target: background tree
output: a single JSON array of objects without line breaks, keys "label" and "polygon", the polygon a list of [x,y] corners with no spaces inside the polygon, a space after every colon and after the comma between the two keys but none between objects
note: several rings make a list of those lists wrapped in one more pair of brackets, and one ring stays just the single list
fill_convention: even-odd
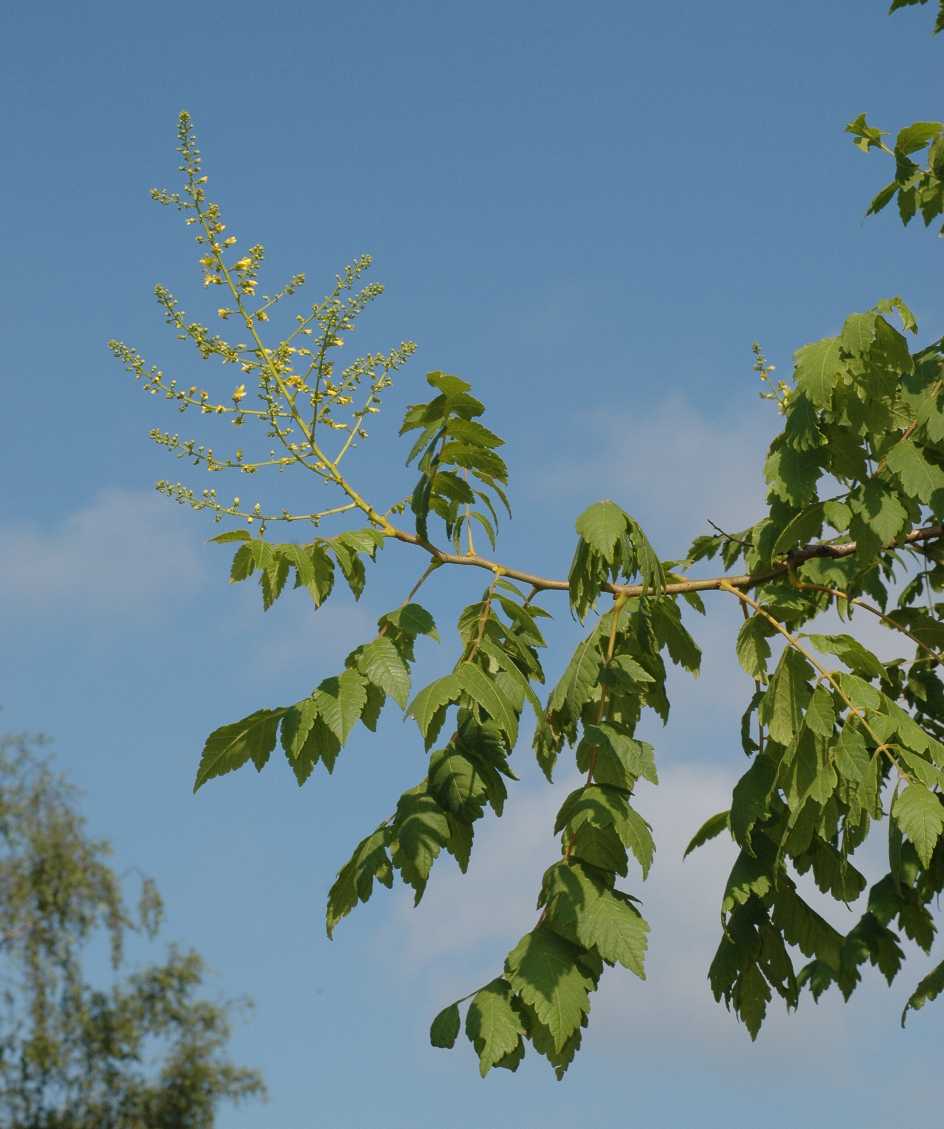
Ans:
[{"label": "background tree", "polygon": [[106,939],[113,973],[121,968],[127,931],[156,936],[163,906],[153,882],[142,879],[136,912],[125,903],[121,878],[111,866],[109,844],[89,837],[77,807],[76,793],[36,750],[37,740],[7,735],[0,739],[0,966],[4,975],[0,1034],[0,1119],[11,1129],[213,1129],[219,1104],[264,1095],[264,1085],[257,1071],[233,1065],[224,1055],[233,1003],[216,1003],[200,997],[206,970],[198,953],[171,948],[165,962],[144,967],[104,987],[88,979],[86,951]]},{"label": "background tree", "polygon": [[[912,352],[905,334],[917,334],[915,318],[897,295],[847,319],[840,334],[798,349],[794,381],[770,387],[771,368],[757,345],[755,368],[785,421],[765,463],[768,512],[746,530],[696,535],[685,560],[662,560],[635,519],[612,500],[599,501],[576,519],[577,546],[567,578],[550,577],[479,554],[476,537],[495,547],[500,510],[510,513],[502,438],[481,422],[485,409],[466,381],[440,371],[427,375],[432,397],[407,409],[402,427],[420,475],[409,494],[376,503],[358,489],[346,469],[412,344],[340,363],[334,358],[381,287],[359,284],[370,258],[348,266],[330,293],[269,341],[267,324],[305,281],[297,274],[272,295],[257,294],[264,252],[260,243],[240,252],[217,203],[210,200],[190,116],[182,113],[178,135],[183,191],[153,190],[154,200],[179,209],[196,236],[203,285],[225,294],[215,313],[244,339],[230,341],[189,317],[165,286],[155,290],[166,321],[206,359],[237,367],[240,374],[223,397],[170,378],[125,343],[111,341],[112,352],[152,395],[262,433],[225,455],[195,440],[155,429],[155,442],[214,473],[303,468],[335,496],[301,512],[162,480],[157,489],[183,503],[244,524],[214,539],[236,545],[230,580],[259,576],[264,608],[280,597],[289,578],[321,606],[340,575],[359,597],[378,552],[394,542],[418,548],[426,564],[401,605],[379,618],[376,636],[351,650],[343,667],[294,704],[261,708],[209,735],[194,786],[247,764],[263,770],[278,740],[301,785],[321,762],[330,773],[355,723],[373,729],[388,697],[414,719],[429,755],[428,772],[359,843],[328,894],[327,932],[396,873],[421,899],[435,861],[444,850],[467,868],[477,822],[488,808],[502,815],[524,705],[536,715],[535,754],[549,779],[565,746],[572,747],[585,782],[564,801],[555,824],[561,854],[543,876],[536,925],[513,947],[497,977],[445,1009],[431,1026],[434,1045],[453,1046],[467,999],[465,1029],[483,1070],[518,1067],[528,1041],[562,1076],[577,1049],[603,969],[618,963],[642,977],[649,933],[636,896],[616,886],[636,866],[645,880],[655,849],[649,825],[633,803],[637,779],[658,780],[654,749],[635,735],[644,708],[667,719],[666,660],[697,674],[702,653],[682,621],[681,602],[704,615],[703,592],[718,592],[737,601],[745,616],[736,654],[754,685],[742,723],[742,746],[750,762],[726,810],[708,818],[688,849],[728,831],[741,850],[721,897],[722,935],[709,975],[712,991],[757,1035],[774,992],[794,1009],[806,987],[815,999],[833,986],[848,998],[869,962],[892,981],[903,963],[899,931],[929,951],[936,930],[929,906],[944,886],[944,686],[938,672],[944,640],[936,595],[944,585],[944,341],[938,337]],[[893,146],[862,115],[847,127],[859,147],[893,157],[896,175],[869,208],[876,213],[895,197],[905,224],[919,211],[927,225],[944,212],[944,122],[918,122],[898,132]],[[482,598],[459,613],[457,658],[453,669],[411,695],[416,642],[439,634],[431,616],[415,599],[429,576],[447,566],[482,569],[491,576]],[[804,875],[842,905],[856,899],[869,883],[851,860],[886,814],[889,818],[888,874],[871,887],[862,920],[843,935],[802,897]],[[545,704],[540,703],[543,593],[566,592],[573,616],[592,625]],[[851,633],[802,630],[827,611],[879,621],[907,654],[884,662]],[[265,539],[276,523],[320,524],[345,513],[368,524],[298,543]],[[920,1007],[944,988],[944,962],[912,990],[904,1010]],[[691,571],[718,556],[725,573],[696,578]],[[925,0],[894,0],[893,11]],[[409,509],[412,529],[397,522]]]}]

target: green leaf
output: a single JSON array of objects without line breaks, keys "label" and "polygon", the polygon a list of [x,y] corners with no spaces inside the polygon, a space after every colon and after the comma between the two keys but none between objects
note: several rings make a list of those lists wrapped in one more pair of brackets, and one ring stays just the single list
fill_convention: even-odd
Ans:
[{"label": "green leaf", "polygon": [[839,972],[843,937],[823,918],[813,910],[789,885],[781,884],[774,903],[773,922],[781,930],[786,941],[799,947],[804,954],[822,961],[835,972]]},{"label": "green leaf", "polygon": [[645,979],[644,964],[648,941],[649,925],[631,902],[617,891],[606,891],[592,900],[583,912],[578,915],[576,924],[577,938],[586,948],[595,947],[603,959],[623,965],[641,979]]},{"label": "green leaf", "polygon": [[909,997],[902,1013],[901,1022],[902,1027],[905,1026],[908,1010],[920,1010],[925,1004],[934,1000],[944,991],[944,962],[941,962],[919,982],[916,988]]},{"label": "green leaf", "polygon": [[892,807],[892,817],[902,832],[914,845],[923,866],[928,867],[937,841],[944,829],[944,808],[938,795],[930,791],[922,784],[913,781],[898,795]]},{"label": "green leaf", "polygon": [[[849,499],[850,510],[872,531],[881,546],[890,544],[903,532],[908,523],[908,514],[894,489],[874,479],[870,480],[856,487]],[[862,539],[857,530],[852,530],[857,539]]]},{"label": "green leaf", "polygon": [[415,603],[409,603],[394,611],[387,613],[378,621],[379,627],[388,623],[406,634],[414,636],[427,635],[438,641],[439,637],[432,615],[420,605]]},{"label": "green leaf", "polygon": [[771,999],[771,992],[766,980],[756,963],[750,963],[739,979],[734,996],[735,1006],[738,1014],[750,1033],[752,1040],[756,1040],[766,1014],[767,1006]]},{"label": "green leaf", "polygon": [[771,556],[776,557],[791,549],[805,546],[821,534],[824,517],[824,503],[820,502],[804,508],[789,521],[778,536],[771,551]]},{"label": "green leaf", "polygon": [[709,817],[688,843],[683,855],[683,859],[698,848],[719,835],[724,830],[729,828],[729,811],[725,810]]},{"label": "green leaf", "polygon": [[295,757],[305,742],[315,720],[318,715],[317,703],[312,695],[289,707],[282,718],[281,735],[281,742],[284,750],[291,758]]},{"label": "green leaf", "polygon": [[433,729],[433,723],[441,709],[458,699],[462,690],[460,682],[453,673],[431,683],[420,691],[407,708],[406,713],[415,719],[421,734],[427,742],[427,748],[435,738],[438,728]]},{"label": "green leaf", "polygon": [[275,745],[278,723],[287,711],[286,706],[273,709],[261,709],[237,722],[222,726],[209,735],[204,746],[193,789],[194,793],[209,779],[234,771],[251,759],[259,772],[264,766]]},{"label": "green leaf", "polygon": [[805,711],[812,694],[806,682],[813,673],[810,663],[791,647],[787,647],[784,652],[768,687],[761,705],[762,718],[768,726],[771,738],[784,745],[789,745],[801,728]]},{"label": "green leaf", "polygon": [[661,593],[665,586],[665,577],[663,568],[656,553],[641,527],[633,518],[627,516],[629,534],[635,553],[637,565],[644,585],[655,594]]},{"label": "green leaf", "polygon": [[856,639],[847,634],[822,635],[818,634],[808,634],[804,636],[809,639],[817,649],[824,653],[836,655],[855,673],[870,678],[883,678],[885,671],[884,665]]},{"label": "green leaf", "polygon": [[230,583],[236,583],[242,581],[251,576],[255,568],[255,563],[251,547],[247,544],[243,544],[236,552],[231,563],[230,576]]},{"label": "green leaf", "polygon": [[857,675],[840,672],[836,677],[843,692],[853,704],[861,709],[878,710],[882,704],[882,696],[879,691]]},{"label": "green leaf", "polygon": [[392,641],[386,637],[379,637],[365,647],[358,658],[358,667],[368,679],[396,701],[404,709],[407,704],[410,687],[410,675],[407,667]]},{"label": "green leaf", "polygon": [[360,902],[366,903],[371,896],[375,879],[388,888],[393,884],[393,872],[385,845],[385,828],[381,827],[360,842],[353,853],[351,858],[341,869],[329,892],[326,916],[327,937],[332,938],[335,926]]},{"label": "green leaf", "polygon": [[886,464],[897,476],[906,494],[926,504],[930,504],[933,493],[944,486],[944,470],[928,462],[921,451],[911,439],[897,441],[886,456]]},{"label": "green leaf", "polygon": [[659,644],[666,647],[673,662],[697,676],[700,669],[701,652],[696,642],[682,624],[680,609],[675,602],[662,599],[652,602],[650,609],[651,624]]},{"label": "green leaf", "polygon": [[392,862],[403,878],[414,890],[414,904],[418,904],[422,897],[433,864],[443,848],[450,844],[451,830],[446,813],[431,794],[419,789],[413,789],[400,797],[389,836]]},{"label": "green leaf", "polygon": [[476,818],[480,813],[487,790],[485,781],[474,763],[461,753],[451,752],[452,746],[431,755],[428,786],[431,793],[445,810],[466,818]]},{"label": "green leaf", "polygon": [[836,719],[836,714],[831,694],[821,686],[817,686],[814,690],[806,710],[805,721],[807,727],[816,735],[827,738],[832,736]]},{"label": "green leaf", "polygon": [[769,626],[763,617],[756,615],[744,622],[739,630],[736,643],[736,653],[742,667],[751,678],[756,678],[767,673],[767,660],[772,653],[768,640]]},{"label": "green leaf", "polygon": [[604,500],[593,504],[578,517],[576,523],[576,531],[585,542],[609,563],[613,563],[615,547],[620,538],[627,532],[628,517],[617,504],[609,500]]},{"label": "green leaf", "polygon": [[454,1045],[460,1029],[460,1017],[458,1003],[453,1003],[444,1009],[435,1017],[430,1028],[430,1041],[432,1046],[440,1048],[451,1049]]},{"label": "green leaf", "polygon": [[247,530],[231,530],[210,538],[210,543],[218,543],[239,542],[250,541],[251,535]]},{"label": "green leaf", "polygon": [[841,371],[841,356],[839,338],[827,338],[804,346],[795,352],[795,378],[798,385],[814,405],[821,408],[829,406],[833,392]]},{"label": "green leaf", "polygon": [[319,713],[341,744],[345,742],[367,703],[367,696],[364,678],[357,672],[348,668],[340,676],[328,678],[322,681],[314,695]]},{"label": "green leaf", "polygon": [[507,736],[509,747],[513,747],[517,739],[517,717],[511,706],[495,685],[483,671],[471,662],[466,661],[460,664],[454,675],[461,689],[479,705]]},{"label": "green leaf", "polygon": [[615,829],[624,845],[633,853],[640,865],[644,881],[651,867],[655,851],[655,846],[650,826],[644,818],[630,806],[625,816],[619,823],[614,824]]},{"label": "green leaf", "polygon": [[509,983],[501,978],[497,978],[474,995],[466,1017],[466,1033],[479,1057],[480,1073],[483,1078],[503,1058],[517,1050],[524,1032],[522,1021],[512,1005]]},{"label": "green leaf", "polygon": [[544,926],[539,926],[524,936],[505,961],[506,976],[512,987],[533,1010],[550,1035],[555,1049],[560,1051],[569,1038],[579,1029],[585,1016],[589,1011],[589,992],[595,985],[579,962],[580,949]]},{"label": "green leaf", "polygon": [[896,137],[895,150],[907,155],[921,150],[936,138],[944,129],[944,123],[932,121],[917,122],[901,130]]},{"label": "green leaf", "polygon": [[732,806],[730,812],[730,826],[733,836],[738,843],[744,845],[749,844],[751,831],[755,823],[763,819],[768,813],[770,797],[777,779],[777,766],[767,755],[758,755],[735,786],[732,796]]}]

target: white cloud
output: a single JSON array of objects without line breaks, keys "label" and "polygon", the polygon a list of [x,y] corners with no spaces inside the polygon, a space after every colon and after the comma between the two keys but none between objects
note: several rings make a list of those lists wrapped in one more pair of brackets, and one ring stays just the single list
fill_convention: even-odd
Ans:
[{"label": "white cloud", "polygon": [[540,488],[544,494],[578,496],[588,502],[604,495],[615,499],[642,524],[662,556],[682,556],[695,535],[709,531],[708,518],[731,532],[749,525],[763,513],[764,486],[763,465],[766,449],[778,421],[770,406],[750,403],[715,419],[706,417],[681,395],[671,395],[656,405],[633,412],[599,410],[576,417],[575,426],[587,436],[582,445],[588,453],[578,461],[541,468]]},{"label": "white cloud", "polygon": [[[720,896],[737,848],[723,835],[682,861],[683,850],[693,833],[710,815],[726,808],[742,762],[721,766],[678,760],[662,769],[659,787],[644,786],[635,804],[652,825],[658,850],[648,881],[626,880],[620,884],[640,897],[652,930],[645,983],[620,968],[608,971],[594,1000],[589,1035],[599,1054],[696,1052],[703,1062],[736,1069],[750,1042],[746,1031],[712,996],[705,977],[720,936]],[[441,861],[422,904],[417,908],[402,894],[378,945],[407,977],[422,976],[431,1012],[498,973],[504,954],[536,920],[535,900],[543,870],[557,858],[558,844],[552,834],[554,815],[564,795],[581,781],[574,776],[551,787],[518,787],[504,819],[486,824],[478,835],[469,872],[464,877]],[[833,992],[816,1006],[805,996],[798,1013],[789,1017],[776,999],[752,1058],[753,1068],[774,1070],[781,1055],[812,1061],[820,1054],[834,1056],[847,1044],[858,1023],[887,1023],[874,1015],[881,1002],[877,993],[865,989],[846,1007]],[[826,904],[804,885],[804,893],[843,931],[855,920],[834,903]]]},{"label": "white cloud", "polygon": [[33,616],[42,611],[53,614],[146,613],[176,594],[188,595],[201,585],[205,571],[199,555],[197,534],[178,509],[151,492],[105,489],[90,502],[59,521],[45,525],[36,523],[0,528],[0,553],[4,562],[4,581],[0,594],[7,613],[23,610]]}]

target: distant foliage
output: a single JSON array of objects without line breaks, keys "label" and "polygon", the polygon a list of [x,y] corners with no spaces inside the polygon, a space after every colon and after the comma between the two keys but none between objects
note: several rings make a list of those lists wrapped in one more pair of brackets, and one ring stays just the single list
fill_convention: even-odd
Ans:
[{"label": "distant foliage", "polygon": [[[449,853],[465,872],[480,819],[503,815],[515,778],[511,760],[526,709],[536,718],[534,752],[549,780],[564,750],[571,750],[584,782],[564,801],[553,829],[561,848],[540,884],[536,924],[514,945],[494,978],[443,1010],[432,1023],[432,1044],[451,1048],[463,1023],[484,1074],[495,1066],[516,1069],[528,1043],[562,1076],[577,1050],[603,970],[617,963],[643,979],[649,932],[638,897],[621,887],[646,878],[656,847],[635,795],[637,780],[658,781],[655,751],[635,734],[644,710],[668,719],[667,662],[698,674],[702,653],[681,619],[681,601],[703,614],[702,592],[719,590],[742,607],[737,656],[753,686],[740,729],[748,765],[726,811],[714,814],[694,836],[689,849],[728,833],[741,850],[721,896],[722,936],[708,975],[712,992],[757,1035],[774,994],[795,1009],[805,988],[816,999],[833,986],[847,999],[870,963],[892,982],[903,963],[902,934],[929,952],[936,930],[930,907],[944,888],[944,689],[940,675],[944,560],[944,342],[913,347],[916,321],[901,297],[885,298],[847,318],[839,334],[798,349],[792,383],[769,381],[773,368],[756,345],[754,367],[784,419],[766,460],[767,510],[749,529],[696,535],[686,560],[663,561],[635,519],[615,501],[602,500],[577,517],[575,555],[567,578],[554,579],[481,556],[475,539],[495,547],[500,520],[511,516],[502,439],[484,422],[485,408],[466,381],[440,371],[427,374],[431,398],[407,407],[402,428],[419,475],[410,493],[379,505],[358,492],[343,460],[358,449],[412,343],[340,364],[338,351],[380,286],[360,284],[371,260],[359,258],[280,340],[266,344],[269,313],[304,283],[300,274],[271,296],[257,295],[263,248],[237,251],[218,204],[210,201],[190,117],[178,122],[183,191],[154,190],[155,200],[179,209],[197,237],[203,285],[223,293],[217,318],[235,324],[242,341],[231,342],[186,317],[166,288],[156,289],[166,320],[201,353],[236,371],[229,399],[177,384],[119,341],[110,348],[147,390],[187,409],[255,427],[257,450],[223,453],[157,430],[155,441],[213,472],[301,467],[336,493],[330,505],[299,514],[162,481],[160,491],[243,526],[214,538],[236,546],[230,580],[258,579],[266,609],[292,584],[321,607],[340,578],[359,598],[378,554],[391,540],[413,545],[426,566],[400,606],[379,618],[376,632],[299,702],[259,709],[209,735],[197,771],[196,786],[251,762],[261,772],[278,744],[301,785],[321,763],[330,774],[355,724],[373,730],[388,699],[414,721],[429,757],[426,774],[357,845],[328,893],[327,933],[376,889],[400,879],[421,900],[438,857]],[[944,123],[919,122],[889,136],[860,117],[847,127],[859,148],[891,157],[895,176],[869,207],[875,213],[895,199],[905,224],[917,213],[929,225],[944,214]],[[425,687],[411,685],[416,647],[440,635],[416,593],[433,570],[474,567],[490,574],[480,599],[459,613],[452,667]],[[871,888],[859,923],[843,935],[806,902],[798,880],[805,876],[844,906],[866,890],[853,858],[879,823],[887,824],[888,874]],[[566,592],[570,610],[588,632],[545,700],[541,596]],[[853,634],[804,630],[830,608],[853,628],[867,616],[879,621],[901,647],[901,657],[883,662]],[[905,1013],[934,998],[944,987],[943,963],[906,996]],[[308,524],[309,540],[276,543],[265,534],[275,522]],[[366,524],[329,536],[318,533],[324,519],[346,512]],[[720,557],[722,575],[693,580],[693,565]],[[925,0],[895,0],[894,10]]]},{"label": "distant foliage", "polygon": [[136,912],[125,903],[120,878],[110,863],[108,843],[90,839],[77,808],[75,790],[52,772],[29,739],[0,737],[0,960],[4,989],[0,1011],[0,1121],[8,1129],[213,1129],[219,1104],[263,1095],[264,1087],[258,1072],[231,1064],[224,1055],[232,1006],[200,998],[206,968],[196,952],[171,949],[165,963],[146,966],[102,986],[89,980],[83,962],[88,947],[103,935],[109,941],[113,973],[122,966],[124,942],[129,929],[155,937],[163,909],[154,884],[144,879]]}]

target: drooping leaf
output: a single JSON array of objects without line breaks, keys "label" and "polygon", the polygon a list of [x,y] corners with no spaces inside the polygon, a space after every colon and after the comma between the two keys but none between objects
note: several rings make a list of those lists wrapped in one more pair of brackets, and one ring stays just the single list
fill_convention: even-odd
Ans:
[{"label": "drooping leaf", "polygon": [[440,1048],[451,1049],[454,1045],[460,1029],[460,1017],[458,1003],[453,1003],[441,1011],[434,1019],[430,1028],[430,1041],[432,1046]]},{"label": "drooping leaf", "polygon": [[901,1024],[903,1028],[906,1022],[908,1011],[921,1009],[925,1004],[934,1000],[944,991],[944,960],[920,981],[909,997],[901,1016]]},{"label": "drooping leaf", "polygon": [[459,687],[487,712],[489,716],[507,736],[510,748],[516,743],[518,722],[513,708],[494,683],[481,669],[471,662],[466,661],[460,664],[455,674]]},{"label": "drooping leaf", "polygon": [[827,338],[804,346],[795,353],[795,375],[798,386],[803,390],[813,404],[820,408],[828,406],[841,370],[841,360],[840,343],[837,338]]},{"label": "drooping leaf", "polygon": [[479,1057],[480,1073],[483,1077],[506,1056],[515,1052],[521,1043],[524,1027],[518,1014],[512,1006],[509,982],[502,978],[497,978],[476,993],[471,1002],[466,1018],[466,1033]]},{"label": "drooping leaf", "polygon": [[407,708],[406,713],[415,719],[421,734],[427,742],[427,747],[434,741],[438,727],[434,731],[433,722],[444,707],[458,699],[462,688],[456,675],[450,674],[431,683],[420,691]]},{"label": "drooping leaf", "polygon": [[627,516],[615,502],[604,500],[591,505],[576,520],[576,530],[582,539],[608,563],[612,563],[617,542],[627,529]]},{"label": "drooping leaf", "polygon": [[279,722],[286,712],[286,706],[273,709],[261,709],[237,722],[222,726],[209,735],[206,741],[198,768],[193,790],[197,791],[207,780],[234,771],[251,759],[259,772],[264,767],[275,744]]},{"label": "drooping leaf", "polygon": [[698,848],[719,835],[723,831],[729,828],[730,812],[726,810],[709,817],[690,840],[683,854],[683,859]]},{"label": "drooping leaf", "polygon": [[892,807],[892,817],[902,832],[913,844],[923,865],[927,867],[930,863],[932,853],[944,827],[944,809],[939,796],[920,783],[912,782],[898,795]]},{"label": "drooping leaf", "polygon": [[625,966],[641,979],[645,979],[644,961],[648,942],[649,925],[632,903],[615,891],[606,891],[592,901],[577,919],[577,936],[580,943],[588,948],[595,947],[603,959]]},{"label": "drooping leaf", "polygon": [[407,704],[410,687],[410,673],[394,644],[388,637],[378,637],[364,648],[358,660],[358,666],[367,678],[391,697],[404,709]]},{"label": "drooping leaf", "polygon": [[365,682],[363,678],[357,671],[348,668],[338,676],[323,680],[314,694],[319,713],[341,744],[345,742],[350,732],[360,717],[367,702]]},{"label": "drooping leaf", "polygon": [[589,992],[593,987],[593,981],[579,963],[580,949],[544,926],[539,926],[524,936],[506,958],[505,975],[512,987],[533,1010],[550,1035],[556,1050],[561,1050],[567,1041],[580,1027],[584,1017],[589,1012]]}]

